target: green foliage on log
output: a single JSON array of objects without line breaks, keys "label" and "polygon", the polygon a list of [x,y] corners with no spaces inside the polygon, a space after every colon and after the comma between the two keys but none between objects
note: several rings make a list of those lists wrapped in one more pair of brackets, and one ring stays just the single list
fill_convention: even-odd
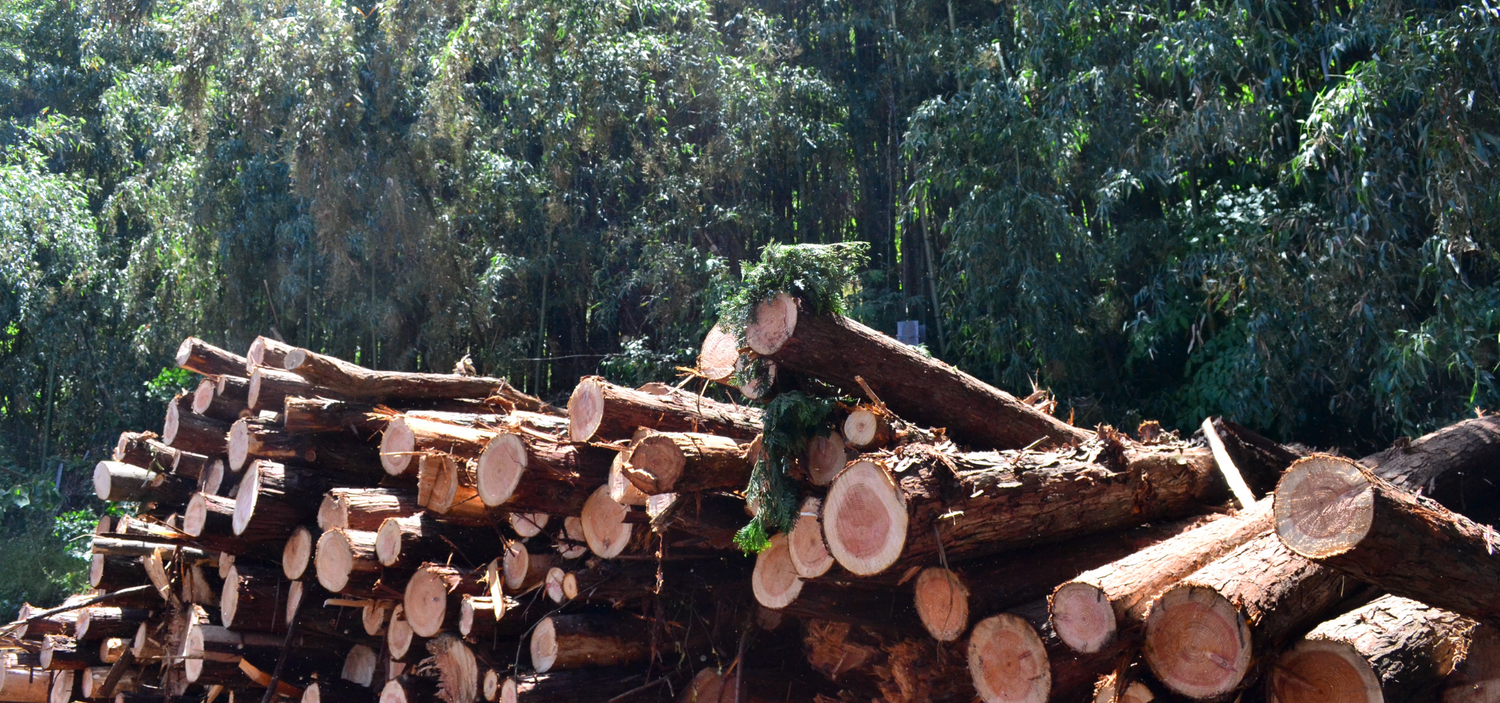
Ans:
[{"label": "green foliage on log", "polygon": [[797,520],[800,503],[800,489],[790,472],[806,454],[808,441],[825,426],[827,418],[838,403],[834,400],[810,396],[794,391],[778,395],[766,404],[761,438],[764,454],[755,463],[745,494],[747,502],[755,507],[755,517],[735,535],[735,543],[746,552],[758,552],[770,547],[770,536],[779,532],[789,532]]}]

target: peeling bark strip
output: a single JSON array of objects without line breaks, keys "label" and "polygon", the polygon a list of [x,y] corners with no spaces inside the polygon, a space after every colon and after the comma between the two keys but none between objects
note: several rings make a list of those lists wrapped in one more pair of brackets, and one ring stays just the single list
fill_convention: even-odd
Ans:
[{"label": "peeling bark strip", "polygon": [[783,292],[757,306],[755,320],[744,332],[753,352],[775,361],[780,369],[814,376],[859,397],[863,394],[856,377],[862,378],[898,416],[919,425],[944,429],[953,439],[982,448],[1009,449],[1085,442],[1094,433],[1071,425],[1030,407],[1013,396],[857,322],[844,317],[810,314],[791,296]]},{"label": "peeling bark strip", "polygon": [[1481,620],[1500,620],[1500,598],[1495,597],[1500,578],[1500,537],[1494,530],[1399,488],[1349,460],[1327,456],[1315,456],[1300,461],[1284,476],[1275,493],[1276,532],[1287,547],[1296,553],[1398,595],[1409,597]]},{"label": "peeling bark strip", "polygon": [[926,566],[938,562],[936,531],[950,560],[961,560],[1191,513],[1227,494],[1208,449],[1179,444],[1121,446],[1100,440],[1051,453],[1027,452],[956,453],[919,445],[900,447],[882,466],[866,459],[851,465],[835,480],[824,503],[822,518],[825,539],[836,561],[857,575],[873,575],[893,566]]}]

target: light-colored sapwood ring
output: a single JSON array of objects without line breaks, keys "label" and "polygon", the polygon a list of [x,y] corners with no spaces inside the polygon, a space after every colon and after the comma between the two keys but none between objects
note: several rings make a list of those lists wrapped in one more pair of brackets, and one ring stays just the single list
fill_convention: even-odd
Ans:
[{"label": "light-colored sapwood ring", "polygon": [[1315,559],[1342,554],[1359,544],[1369,533],[1374,518],[1374,495],[1368,479],[1352,461],[1324,454],[1297,460],[1281,478],[1275,491],[1274,510],[1277,533],[1288,549],[1302,556]]},{"label": "light-colored sapwood ring", "polygon": [[281,562],[284,576],[288,579],[294,581],[301,579],[310,563],[313,552],[313,540],[311,531],[303,526],[297,526],[284,544]]},{"label": "light-colored sapwood ring", "polygon": [[804,583],[794,567],[786,534],[778,534],[771,537],[770,546],[758,554],[752,576],[752,589],[758,603],[767,608],[780,610],[795,601]]},{"label": "light-colored sapwood ring", "polygon": [[513,495],[528,466],[529,452],[523,439],[514,434],[502,432],[488,442],[476,461],[476,489],[484,505],[488,507],[501,506]]},{"label": "light-colored sapwood ring", "polygon": [[1382,703],[1384,699],[1380,678],[1366,659],[1349,643],[1331,640],[1310,640],[1304,639],[1280,657],[1267,675],[1267,698],[1272,703]]},{"label": "light-colored sapwood ring", "polygon": [[719,324],[715,324],[704,338],[697,359],[698,372],[712,381],[723,383],[731,377],[735,370],[735,364],[739,356],[739,344],[735,336],[726,332]]},{"label": "light-colored sapwood ring", "polygon": [[343,679],[364,687],[370,687],[373,682],[378,660],[377,653],[369,647],[363,644],[355,644],[346,655],[340,676]]},{"label": "light-colored sapwood ring", "polygon": [[574,442],[587,442],[593,438],[603,418],[603,392],[600,379],[593,377],[586,377],[579,382],[570,396],[567,408],[569,420],[569,437]]},{"label": "light-colored sapwood ring", "polygon": [[957,574],[943,567],[930,567],[922,571],[916,578],[914,588],[914,600],[915,608],[924,627],[935,639],[945,642],[955,641],[967,630],[969,615],[968,601],[969,591]]},{"label": "light-colored sapwood ring", "polygon": [[534,670],[539,673],[545,673],[550,670],[558,655],[558,645],[556,639],[555,625],[552,618],[548,617],[539,622],[532,632],[529,644],[529,650]]},{"label": "light-colored sapwood ring", "polygon": [[318,541],[314,561],[318,582],[327,590],[334,593],[342,592],[348,585],[354,565],[354,547],[347,532],[343,530],[331,530],[323,532]]},{"label": "light-colored sapwood ring", "polygon": [[1032,626],[1025,620],[1015,615],[1003,613],[977,622],[970,637],[968,652],[968,666],[975,689],[984,703],[1046,703],[1050,695],[1051,679],[1050,662],[1042,641]]},{"label": "light-colored sapwood ring", "polygon": [[887,422],[869,407],[860,407],[849,413],[843,424],[843,434],[848,443],[857,448],[866,449],[882,443],[889,437],[882,437],[882,429],[887,429],[881,426]]},{"label": "light-colored sapwood ring", "polygon": [[633,525],[626,522],[627,509],[610,498],[608,485],[598,487],[583,505],[581,518],[585,540],[589,548],[595,555],[605,559],[611,559],[619,555],[627,545],[631,537]]},{"label": "light-colored sapwood ring", "polygon": [[1076,581],[1061,585],[1051,597],[1050,613],[1054,630],[1060,640],[1072,650],[1082,653],[1096,653],[1115,639],[1117,629],[1116,615],[1112,605],[1101,589],[1092,584]]},{"label": "light-colored sapwood ring", "polygon": [[551,567],[548,571],[545,578],[545,591],[547,596],[552,602],[560,604],[566,599],[563,590],[564,577],[568,574],[559,567]]},{"label": "light-colored sapwood ring", "polygon": [[1209,699],[1229,693],[1240,683],[1249,669],[1253,651],[1252,634],[1238,609],[1218,592],[1205,587],[1182,584],[1167,590],[1153,602],[1147,618],[1143,654],[1148,664],[1161,683],[1180,694],[1197,699]]},{"label": "light-colored sapwood ring", "polygon": [[821,501],[815,497],[808,497],[804,501],[800,509],[798,518],[787,540],[788,549],[794,569],[801,578],[815,578],[824,574],[830,569],[834,562],[824,543],[823,532],[819,516],[821,509]]},{"label": "light-colored sapwood ring", "polygon": [[824,502],[822,520],[825,542],[834,559],[852,573],[862,576],[874,575],[886,569],[898,559],[903,549],[907,531],[908,515],[900,493],[894,481],[885,469],[868,460],[860,460],[849,465],[834,481]]},{"label": "light-colored sapwood ring", "polygon": [[380,460],[385,471],[392,476],[399,476],[405,473],[411,465],[416,449],[416,435],[407,425],[405,418],[398,416],[388,422],[382,436],[380,447]]}]

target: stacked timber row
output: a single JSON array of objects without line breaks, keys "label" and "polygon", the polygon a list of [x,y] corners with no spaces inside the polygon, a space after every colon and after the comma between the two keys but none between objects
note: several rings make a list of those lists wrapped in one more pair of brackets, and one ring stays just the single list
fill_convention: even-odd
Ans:
[{"label": "stacked timber row", "polygon": [[[196,388],[167,404],[162,431],[127,432],[93,476],[99,498],[123,504],[129,516],[102,519],[94,541],[89,590],[51,608],[26,606],[1,634],[0,701],[488,701],[892,701],[897,703],[1187,700],[1362,701],[1491,700],[1500,658],[1494,583],[1500,583],[1499,538],[1490,529],[1496,490],[1483,474],[1500,456],[1500,420],[1472,419],[1360,461],[1290,450],[1221,419],[1187,441],[1146,424],[1134,435],[1075,427],[1047,413],[1045,399],[1019,399],[849,319],[808,313],[792,295],[768,298],[742,334],[715,329],[705,341],[693,385],[626,388],[594,376],[581,379],[563,411],[491,377],[378,371],[260,337],[243,357],[191,337],[178,349],[177,365],[203,376]],[[834,408],[798,437],[785,481],[798,509],[757,554],[743,554],[735,539],[760,504],[745,497],[759,461],[770,466],[765,429],[780,431],[776,395],[793,389]],[[774,373],[739,384],[734,372],[754,365]]]}]

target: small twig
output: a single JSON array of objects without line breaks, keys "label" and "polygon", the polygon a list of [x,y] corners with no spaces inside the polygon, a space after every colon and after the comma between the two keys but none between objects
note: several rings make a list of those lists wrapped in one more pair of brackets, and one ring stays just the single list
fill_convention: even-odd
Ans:
[{"label": "small twig", "polygon": [[606,703],[615,703],[637,693],[647,690],[667,681],[669,677],[663,676],[640,686],[615,696],[607,700]]},{"label": "small twig", "polygon": [[860,375],[856,375],[855,379],[857,383],[871,400],[876,405],[880,408],[882,412],[886,412],[886,405]]}]

